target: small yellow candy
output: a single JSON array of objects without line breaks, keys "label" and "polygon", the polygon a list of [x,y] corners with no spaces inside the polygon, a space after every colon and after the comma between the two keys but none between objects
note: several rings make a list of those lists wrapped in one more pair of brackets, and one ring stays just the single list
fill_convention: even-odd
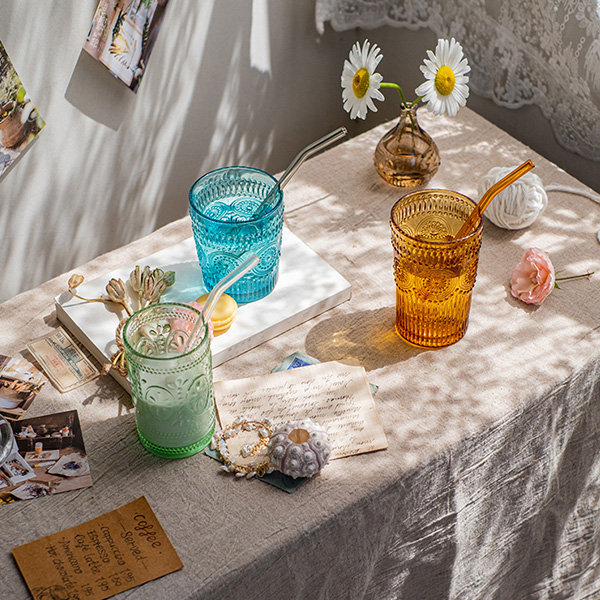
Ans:
[{"label": "small yellow candy", "polygon": [[[223,334],[230,328],[235,318],[237,311],[238,304],[232,297],[225,293],[223,293],[217,302],[210,319],[213,325],[213,334],[216,336]],[[198,298],[196,301],[200,304],[204,305],[207,299],[209,294],[207,293]]]}]

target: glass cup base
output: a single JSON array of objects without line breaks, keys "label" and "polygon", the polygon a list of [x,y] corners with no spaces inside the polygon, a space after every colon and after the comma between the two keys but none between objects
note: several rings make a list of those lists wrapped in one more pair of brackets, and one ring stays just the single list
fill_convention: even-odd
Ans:
[{"label": "glass cup base", "polygon": [[424,340],[423,343],[419,343],[410,339],[400,331],[397,324],[395,324],[395,332],[405,343],[419,349],[429,349],[433,350],[448,347],[456,343],[461,340],[466,332],[466,328],[459,336],[452,339],[450,341],[444,340],[431,341],[430,339]]},{"label": "glass cup base", "polygon": [[136,428],[142,446],[151,453],[164,458],[175,459],[188,457],[196,454],[203,450],[209,444],[214,432],[214,424],[210,431],[198,441],[189,445],[181,447],[166,447],[155,444],[146,439],[137,426]]}]

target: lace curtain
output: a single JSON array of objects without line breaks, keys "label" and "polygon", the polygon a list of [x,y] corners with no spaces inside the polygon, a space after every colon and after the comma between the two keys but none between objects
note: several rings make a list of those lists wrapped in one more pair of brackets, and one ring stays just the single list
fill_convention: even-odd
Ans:
[{"label": "lace curtain", "polygon": [[318,32],[323,33],[325,22],[329,21],[334,30],[340,31],[358,27],[367,29],[387,25],[415,29],[427,27],[440,37],[454,37],[462,43],[472,69],[469,87],[476,93],[492,99],[501,106],[514,109],[527,104],[537,104],[551,124],[559,143],[569,150],[596,161],[600,161],[600,0],[316,0],[316,20]]}]

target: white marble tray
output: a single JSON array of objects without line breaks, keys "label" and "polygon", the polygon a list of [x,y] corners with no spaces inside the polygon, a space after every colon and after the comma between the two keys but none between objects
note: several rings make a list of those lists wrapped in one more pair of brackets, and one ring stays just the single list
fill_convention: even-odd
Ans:
[{"label": "white marble tray", "polygon": [[[279,279],[273,292],[261,300],[240,306],[235,320],[230,330],[212,340],[213,366],[218,365],[349,299],[351,295],[351,284],[284,226]],[[104,287],[112,276],[126,281],[136,264],[176,271],[176,282],[163,297],[164,301],[188,302],[205,293],[193,239],[191,237],[175,245],[81,285],[77,292],[84,297],[97,297],[105,294]],[[114,336],[121,314],[107,305],[100,303],[85,303],[66,292],[55,299],[58,320],[103,364],[109,361],[109,357],[115,350]],[[129,381],[111,369],[114,378],[130,392]]]}]

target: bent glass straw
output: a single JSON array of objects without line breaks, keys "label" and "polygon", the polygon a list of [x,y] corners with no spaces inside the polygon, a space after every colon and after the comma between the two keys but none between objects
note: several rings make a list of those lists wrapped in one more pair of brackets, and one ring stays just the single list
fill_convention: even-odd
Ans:
[{"label": "bent glass straw", "polygon": [[223,277],[212,289],[203,307],[202,312],[203,319],[198,319],[184,346],[183,353],[188,352],[190,343],[196,336],[203,321],[208,323],[211,315],[220,297],[226,290],[260,262],[260,258],[256,254],[252,253],[235,269]]},{"label": "bent glass straw", "polygon": [[263,215],[269,209],[273,198],[279,191],[281,191],[305,160],[327,146],[333,143],[347,134],[346,128],[340,127],[323,137],[307,146],[297,154],[277,183],[271,189],[265,198],[253,213],[252,218],[257,218]]},{"label": "bent glass straw", "polygon": [[534,164],[531,160],[527,160],[518,167],[490,187],[483,195],[467,219],[454,237],[454,241],[460,239],[470,234],[478,219],[482,217],[483,213],[490,203],[493,198],[500,192],[513,183],[523,175],[534,168]]}]

